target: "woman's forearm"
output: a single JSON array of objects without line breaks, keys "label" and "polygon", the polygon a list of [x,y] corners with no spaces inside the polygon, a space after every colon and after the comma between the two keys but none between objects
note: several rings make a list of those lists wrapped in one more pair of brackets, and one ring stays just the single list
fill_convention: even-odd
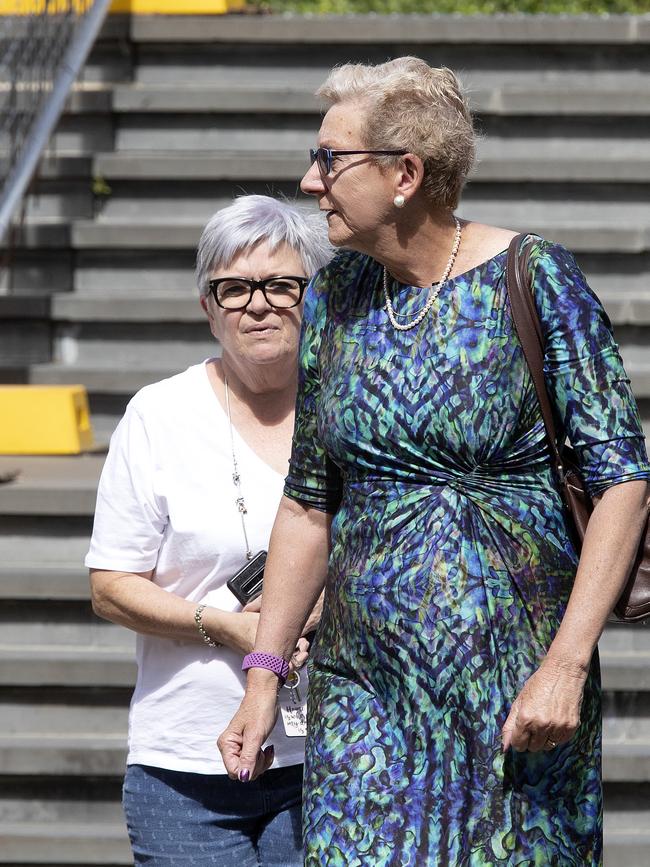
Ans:
[{"label": "woman's forearm", "polygon": [[273,528],[265,570],[261,613],[254,649],[289,659],[325,584],[330,546],[331,516],[312,508],[306,508],[286,497],[282,499]]},{"label": "woman's forearm", "polygon": [[[155,585],[150,579],[152,573],[129,573],[104,570],[91,570],[91,585],[93,609],[97,615],[139,633],[168,639],[200,643],[204,641],[195,621],[196,602],[186,600]],[[251,612],[228,612],[208,605],[203,611],[202,620],[205,631],[215,641],[244,653],[251,651],[259,615]]]},{"label": "woman's forearm", "polygon": [[631,481],[607,489],[596,505],[590,519],[573,588],[564,618],[547,655],[550,660],[586,671],[605,624],[624,587],[637,552],[640,536],[646,521],[648,487],[644,481]]},{"label": "woman's forearm", "polygon": [[[283,498],[274,524],[265,571],[260,620],[254,650],[279,656],[288,661],[325,584],[329,556],[331,516],[314,509],[308,509],[287,498]],[[254,667],[248,670],[246,692],[240,708],[217,741],[229,776],[244,782],[264,772],[270,765],[271,759],[261,748],[272,730],[277,714],[277,694],[279,683],[277,676],[269,670]]]}]

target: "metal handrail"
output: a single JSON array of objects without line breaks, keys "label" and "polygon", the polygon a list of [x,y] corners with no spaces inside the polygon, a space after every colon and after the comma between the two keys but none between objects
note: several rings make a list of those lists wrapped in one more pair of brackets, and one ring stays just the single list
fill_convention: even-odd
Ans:
[{"label": "metal handrail", "polygon": [[0,243],[2,243],[13,218],[37,169],[39,160],[62,113],[69,93],[96,39],[112,0],[95,0],[84,16],[59,65],[50,95],[31,127],[15,163],[10,170],[0,196]]}]

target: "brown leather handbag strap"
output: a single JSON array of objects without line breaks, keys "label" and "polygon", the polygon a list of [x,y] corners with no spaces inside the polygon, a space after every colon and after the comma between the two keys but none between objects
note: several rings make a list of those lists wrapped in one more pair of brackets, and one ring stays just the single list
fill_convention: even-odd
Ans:
[{"label": "brown leather handbag strap", "polygon": [[519,234],[512,238],[507,252],[506,287],[509,297],[513,322],[520,341],[533,382],[540,406],[545,427],[554,462],[560,479],[564,479],[564,467],[558,444],[552,409],[545,383],[543,368],[544,360],[544,341],[540,322],[531,288],[528,270],[528,260],[532,242],[521,248],[526,234]]}]

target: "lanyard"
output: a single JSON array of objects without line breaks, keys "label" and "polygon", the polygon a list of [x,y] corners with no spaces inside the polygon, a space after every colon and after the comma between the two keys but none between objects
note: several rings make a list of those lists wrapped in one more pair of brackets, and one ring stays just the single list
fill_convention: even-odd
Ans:
[{"label": "lanyard", "polygon": [[246,558],[249,562],[253,557],[248,538],[245,521],[245,517],[247,510],[242,491],[241,482],[236,455],[234,441],[234,434],[231,413],[229,390],[228,381],[224,373],[225,396],[230,432],[231,448],[233,468],[232,479],[237,491],[237,496],[235,502],[240,515],[246,550]]}]

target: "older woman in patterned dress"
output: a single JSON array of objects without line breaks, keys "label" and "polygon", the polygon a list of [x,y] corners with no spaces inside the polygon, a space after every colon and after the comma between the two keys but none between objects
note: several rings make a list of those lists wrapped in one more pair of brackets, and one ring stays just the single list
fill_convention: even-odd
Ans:
[{"label": "older woman in patterned dress", "polygon": [[[353,867],[389,865],[599,865],[602,859],[598,638],[627,577],[644,520],[650,470],[637,411],[606,315],[568,250],[533,235],[529,275],[546,342],[545,377],[560,424],[577,451],[589,490],[598,500],[579,559],[553,472],[539,406],[513,324],[505,284],[506,250],[515,231],[459,220],[454,212],[474,155],[470,114],[453,73],[411,57],[376,66],[347,66],[334,70],[319,92],[329,106],[303,187],[327,214],[330,241],[345,249],[313,280],[306,303],[301,342],[301,370],[291,466],[271,542],[256,650],[286,661],[315,599],[325,586],[325,613],[312,656],[304,809],[306,865]],[[219,740],[227,770],[242,782],[264,772],[267,761],[259,749],[275,721],[277,676],[254,657],[242,706]]]}]

